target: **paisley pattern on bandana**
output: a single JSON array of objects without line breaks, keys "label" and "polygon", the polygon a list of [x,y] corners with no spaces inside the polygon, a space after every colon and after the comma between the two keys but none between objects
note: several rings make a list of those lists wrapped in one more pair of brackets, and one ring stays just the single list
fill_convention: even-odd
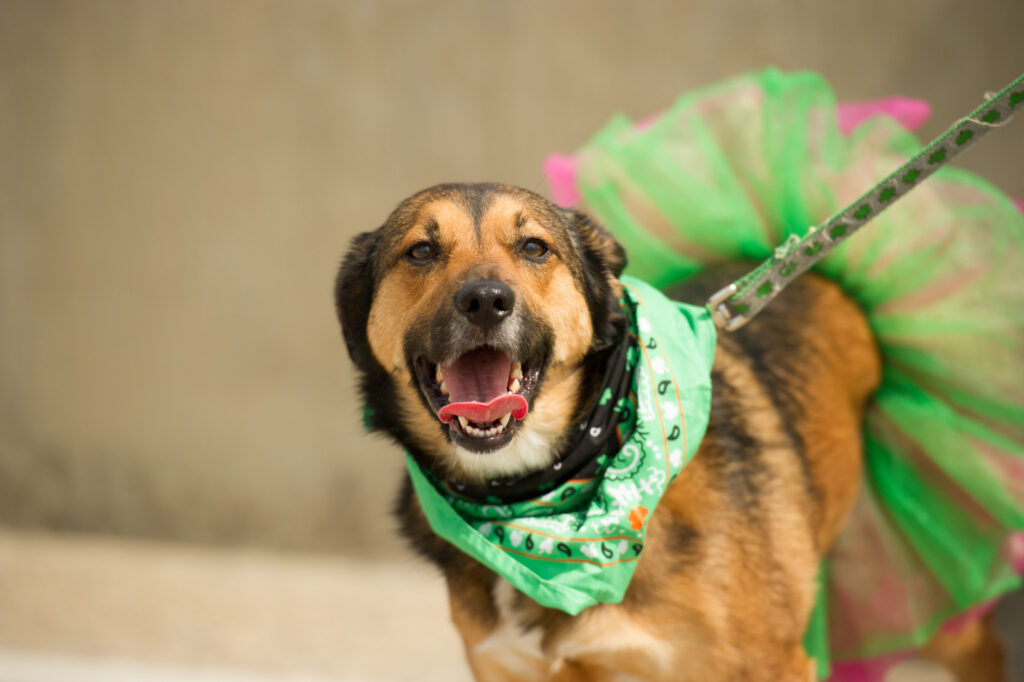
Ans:
[{"label": "paisley pattern on bandana", "polygon": [[707,425],[711,393],[710,371],[715,347],[715,329],[705,309],[673,302],[648,284],[624,277],[624,305],[635,342],[627,351],[626,370],[633,375],[632,390],[615,402],[620,439],[605,440],[621,447],[598,455],[596,472],[590,477],[566,480],[536,498],[508,503],[481,503],[461,496],[427,474],[407,455],[408,471],[423,511],[435,532],[500,575],[540,604],[574,614],[599,602],[616,603],[622,599],[643,550],[646,529],[663,493],[696,451]]}]

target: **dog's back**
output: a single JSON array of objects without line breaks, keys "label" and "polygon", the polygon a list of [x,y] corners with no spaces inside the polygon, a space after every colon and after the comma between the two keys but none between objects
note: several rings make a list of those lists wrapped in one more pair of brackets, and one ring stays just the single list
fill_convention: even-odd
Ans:
[{"label": "dog's back", "polygon": [[[751,457],[779,447],[795,455],[809,508],[816,548],[825,552],[840,530],[860,483],[862,418],[864,407],[881,380],[881,357],[862,310],[833,281],[809,273],[795,281],[774,303],[737,332],[720,332],[713,376],[714,394],[708,444],[741,437],[736,434],[748,433],[754,442]],[[712,292],[750,271],[748,266],[733,266],[704,272],[671,292],[674,299],[703,304]],[[750,449],[747,443],[738,441],[722,448],[723,463]],[[746,461],[745,471],[757,478],[767,464]]]}]

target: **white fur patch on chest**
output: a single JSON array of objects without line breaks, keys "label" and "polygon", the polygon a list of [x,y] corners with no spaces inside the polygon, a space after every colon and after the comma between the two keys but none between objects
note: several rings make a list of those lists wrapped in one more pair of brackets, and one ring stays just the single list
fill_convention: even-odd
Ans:
[{"label": "white fur patch on chest", "polygon": [[[508,670],[521,674],[536,673],[539,668],[548,673],[554,673],[567,661],[614,669],[615,656],[643,657],[647,661],[645,667],[653,671],[670,671],[673,657],[673,647],[616,605],[599,605],[591,608],[576,617],[571,627],[553,641],[547,651],[542,648],[541,643],[544,632],[542,627],[536,627],[527,632],[520,627],[515,606],[516,589],[506,580],[499,578],[495,584],[493,595],[499,623],[492,635],[478,645],[474,653],[486,656],[493,662]],[[631,679],[627,673],[622,679]]]},{"label": "white fur patch on chest", "polygon": [[473,653],[489,659],[489,663],[498,665],[508,671],[524,676],[537,671],[539,665],[543,666],[544,656],[541,646],[542,629],[538,627],[526,632],[519,626],[514,607],[515,588],[505,579],[498,578],[493,589],[493,596],[498,616],[498,624],[493,633],[477,645]]},{"label": "white fur patch on chest", "polygon": [[553,433],[528,421],[519,431],[507,446],[485,456],[456,446],[455,451],[458,457],[459,466],[475,478],[483,478],[496,475],[501,476],[514,475],[529,471],[538,470],[550,466],[554,458],[552,450],[558,436],[558,430]]}]

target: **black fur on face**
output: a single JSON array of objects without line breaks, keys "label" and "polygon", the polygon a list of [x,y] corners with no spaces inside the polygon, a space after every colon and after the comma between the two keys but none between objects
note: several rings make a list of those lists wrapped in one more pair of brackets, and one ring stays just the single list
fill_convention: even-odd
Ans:
[{"label": "black fur on face", "polygon": [[[354,238],[340,268],[335,284],[334,297],[346,347],[360,375],[360,390],[368,411],[367,424],[373,430],[382,431],[416,455],[415,439],[411,438],[395,407],[398,396],[394,376],[383,367],[371,349],[367,334],[367,323],[379,283],[389,269],[397,266],[396,248],[417,217],[420,208],[439,198],[457,201],[470,208],[473,215],[480,216],[494,196],[510,194],[527,202],[531,211],[553,235],[564,255],[562,259],[586,302],[593,327],[590,349],[583,361],[585,376],[576,411],[578,417],[589,409],[601,380],[609,352],[625,334],[625,319],[619,307],[616,280],[625,265],[625,255],[620,245],[597,223],[581,212],[558,208],[531,192],[501,185],[439,185],[405,199],[378,230],[363,233]],[[423,343],[428,346],[442,346],[447,342],[437,324],[408,329],[411,335],[424,334]],[[533,351],[550,345],[549,333],[542,324],[535,324],[522,342]]]},{"label": "black fur on face", "polygon": [[580,272],[582,278],[581,287],[586,296],[594,330],[594,350],[603,350],[614,346],[620,339],[625,327],[625,321],[611,282],[619,277],[626,265],[626,255],[622,247],[609,233],[586,214],[576,210],[566,210],[565,215],[571,226],[569,234],[577,238],[582,266]]},{"label": "black fur on face", "polygon": [[376,248],[380,239],[380,230],[362,233],[353,238],[348,252],[342,261],[334,286],[334,295],[336,310],[341,326],[344,341],[350,357],[358,370],[360,389],[366,411],[366,426],[372,430],[384,431],[401,443],[403,433],[400,423],[394,417],[391,410],[383,409],[386,405],[394,403],[396,397],[393,383],[390,376],[372,353],[366,333],[367,323],[375,289],[374,265]]}]

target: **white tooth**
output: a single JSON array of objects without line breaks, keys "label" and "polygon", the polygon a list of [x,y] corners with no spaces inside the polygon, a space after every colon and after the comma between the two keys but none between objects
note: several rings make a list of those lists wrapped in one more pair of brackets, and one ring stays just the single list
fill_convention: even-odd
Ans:
[{"label": "white tooth", "polygon": [[439,387],[442,394],[448,395],[449,393],[446,383],[442,380]]},{"label": "white tooth", "polygon": [[483,435],[483,431],[471,425],[466,427],[466,432],[470,435],[476,437],[480,437]]},{"label": "white tooth", "polygon": [[459,415],[461,416],[458,416],[459,422],[461,426],[464,430],[469,430],[467,429],[472,428],[468,426],[468,419],[463,416]]},{"label": "white tooth", "polygon": [[507,413],[501,417],[499,421],[500,421],[500,429],[506,427],[511,417],[511,413]]},{"label": "white tooth", "polygon": [[436,383],[440,384],[444,381],[444,377],[441,370],[441,365],[436,365],[436,371],[435,375]]},{"label": "white tooth", "polygon": [[513,393],[518,393],[520,389],[521,385],[519,379],[514,379],[509,386],[509,390]]},{"label": "white tooth", "polygon": [[512,379],[521,379],[523,375],[522,371],[522,367],[520,363],[516,363],[513,367],[509,377]]}]

